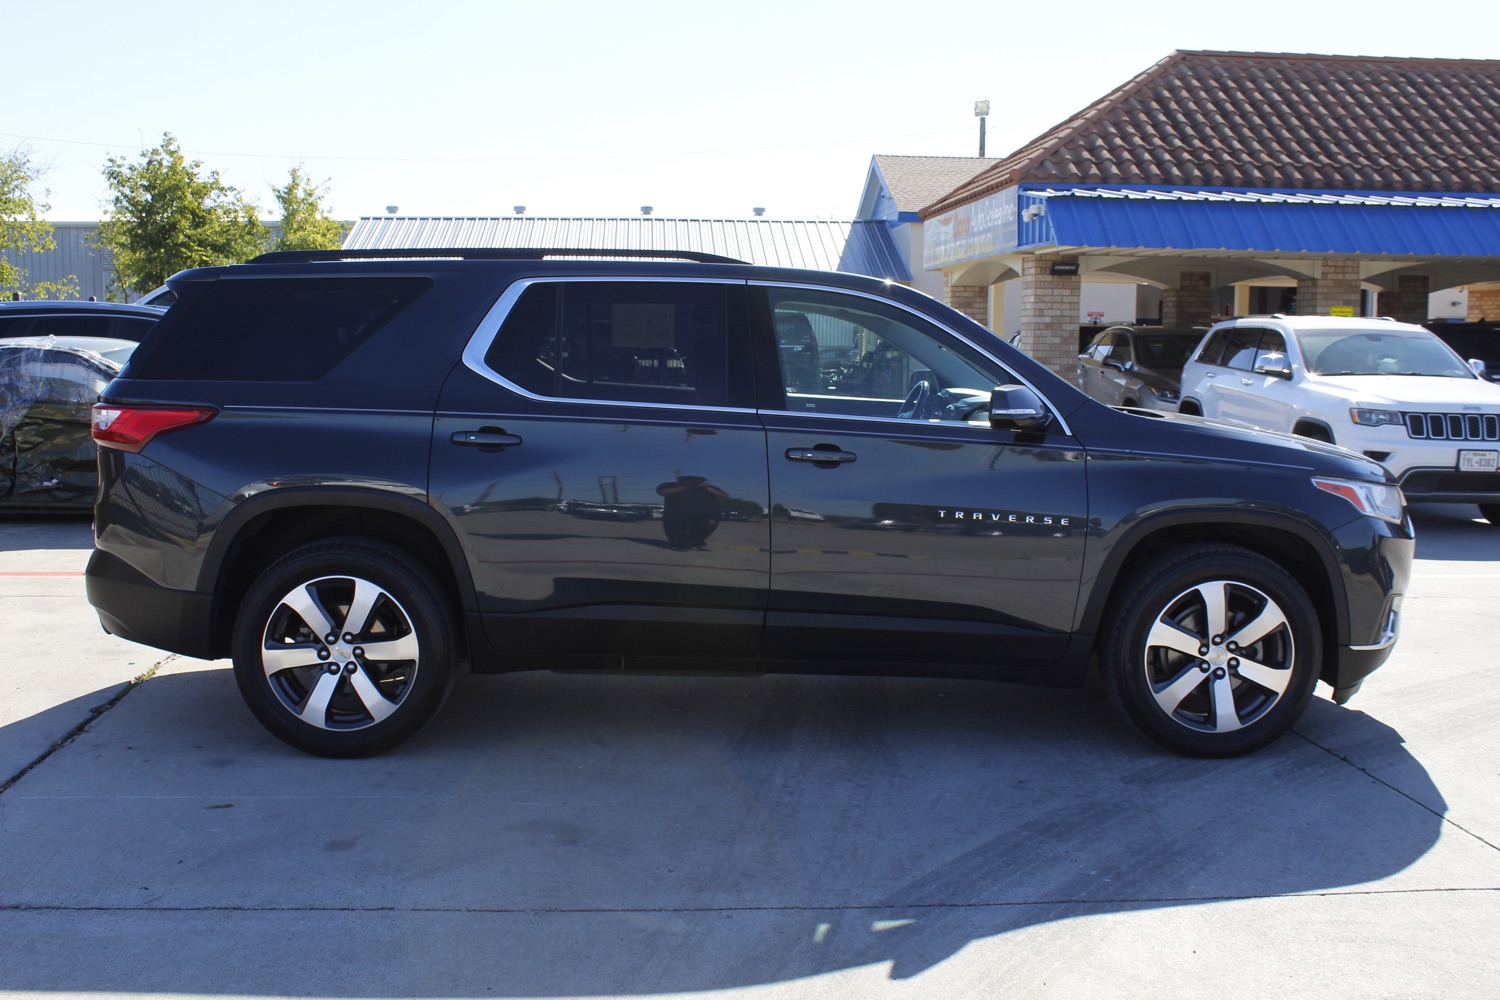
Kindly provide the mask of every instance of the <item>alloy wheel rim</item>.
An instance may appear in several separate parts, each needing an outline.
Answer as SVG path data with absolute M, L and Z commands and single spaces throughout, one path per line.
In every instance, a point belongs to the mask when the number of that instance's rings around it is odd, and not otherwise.
M 390 717 L 409 697 L 421 663 L 418 636 L 407 612 L 389 592 L 368 580 L 350 576 L 326 576 L 296 586 L 282 596 L 268 618 L 261 647 L 262 666 L 269 687 L 282 706 L 303 723 L 318 729 L 341 731 L 364 729 Z
M 1239 581 L 1219 579 L 1193 586 L 1168 601 L 1149 629 L 1144 644 L 1142 664 L 1149 691 L 1157 707 L 1175 723 L 1198 732 L 1218 734 L 1233 733 L 1255 723 L 1281 701 L 1291 682 L 1296 653 L 1291 625 L 1284 610 L 1265 592 Z

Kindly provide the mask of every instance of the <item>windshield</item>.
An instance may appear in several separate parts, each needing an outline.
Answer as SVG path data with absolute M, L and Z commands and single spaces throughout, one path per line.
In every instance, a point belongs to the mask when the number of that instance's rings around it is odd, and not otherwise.
M 1382 330 L 1350 332 L 1346 330 L 1302 331 L 1297 334 L 1308 372 L 1323 375 L 1394 375 L 1474 378 L 1473 374 L 1460 358 L 1439 339 L 1427 332 Z

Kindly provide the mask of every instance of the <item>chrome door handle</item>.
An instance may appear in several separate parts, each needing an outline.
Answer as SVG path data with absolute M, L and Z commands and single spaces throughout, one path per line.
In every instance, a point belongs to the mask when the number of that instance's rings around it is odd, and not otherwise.
M 500 448 L 518 445 L 522 443 L 522 437 L 490 429 L 468 430 L 453 432 L 450 439 L 452 443 L 459 445 L 472 446 L 484 448 Z
M 833 449 L 805 448 L 788 448 L 785 453 L 786 458 L 794 461 L 809 462 L 817 464 L 842 464 L 857 461 L 857 454 Z

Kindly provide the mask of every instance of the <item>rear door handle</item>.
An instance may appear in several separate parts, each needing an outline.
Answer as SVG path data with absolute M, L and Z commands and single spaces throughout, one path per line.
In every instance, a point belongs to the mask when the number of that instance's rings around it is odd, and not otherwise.
M 788 448 L 785 453 L 787 458 L 794 461 L 809 462 L 816 464 L 842 464 L 857 461 L 857 454 L 829 448 Z
M 466 430 L 453 432 L 450 439 L 453 444 L 486 448 L 502 448 L 522 444 L 522 439 L 518 436 L 491 429 L 481 429 L 479 430 Z

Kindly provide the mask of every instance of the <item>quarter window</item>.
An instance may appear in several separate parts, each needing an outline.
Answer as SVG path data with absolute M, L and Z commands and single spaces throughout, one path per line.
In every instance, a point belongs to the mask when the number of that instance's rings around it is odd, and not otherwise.
M 149 379 L 304 381 L 320 377 L 419 297 L 431 284 L 430 279 L 417 277 L 225 278 L 212 283 L 154 346 L 149 357 L 134 356 L 131 363 L 135 377 Z

